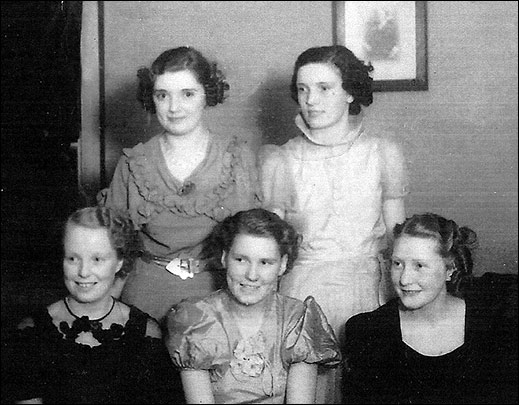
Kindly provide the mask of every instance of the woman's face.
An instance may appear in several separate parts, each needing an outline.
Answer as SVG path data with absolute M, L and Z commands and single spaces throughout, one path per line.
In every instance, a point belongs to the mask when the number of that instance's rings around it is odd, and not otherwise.
M 64 240 L 64 256 L 63 263 L 65 284 L 71 295 L 76 301 L 84 303 L 97 302 L 110 295 L 115 276 L 115 274 L 122 268 L 123 259 L 118 259 L 117 254 L 110 241 L 107 228 L 97 228 L 93 229 L 77 225 L 68 224 Z
M 392 283 L 404 307 L 411 310 L 426 308 L 432 304 L 445 298 L 447 293 L 446 284 L 447 277 L 450 273 L 445 261 L 438 252 L 438 243 L 435 239 L 403 235 L 395 240 L 392 257 L 391 274 Z
M 186 70 L 174 72 L 167 72 L 156 77 L 153 95 L 158 121 L 166 131 L 173 135 L 185 135 L 190 133 L 202 125 L 202 117 L 206 104 L 206 96 L 204 88 L 199 82 L 193 72 Z
M 278 277 L 285 273 L 287 262 L 287 255 L 281 257 L 278 245 L 274 238 L 245 234 L 238 234 L 235 238 L 229 252 L 223 252 L 222 263 L 227 270 L 227 282 L 229 290 L 238 302 L 243 305 L 261 305 L 273 293 L 277 290 Z
M 302 115 L 309 128 L 314 130 L 332 128 L 339 124 L 347 122 L 349 114 L 349 99 L 351 102 L 351 97 L 342 87 L 342 80 L 339 69 L 333 65 L 326 63 L 311 63 L 301 67 L 298 71 L 296 84 L 298 91 L 298 101 Z

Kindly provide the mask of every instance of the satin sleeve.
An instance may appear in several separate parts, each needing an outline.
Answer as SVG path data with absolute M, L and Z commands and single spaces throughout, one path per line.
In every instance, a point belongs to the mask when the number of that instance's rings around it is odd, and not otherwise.
M 284 342 L 282 353 L 282 357 L 284 364 L 289 364 L 303 362 L 312 364 L 316 363 L 331 366 L 335 366 L 339 364 L 342 359 L 338 341 L 321 308 L 312 296 L 305 298 L 303 311 L 290 322 Z
M 195 302 L 184 300 L 173 308 L 168 315 L 167 322 L 168 334 L 166 338 L 166 345 L 173 363 L 178 369 L 205 370 L 212 369 L 228 361 L 228 342 L 223 326 L 213 311 L 203 301 Z
M 401 146 L 392 140 L 384 139 L 381 145 L 381 150 L 383 163 L 382 168 L 382 178 L 383 196 L 384 200 L 398 198 L 402 198 L 409 194 L 409 180 L 408 169 Z

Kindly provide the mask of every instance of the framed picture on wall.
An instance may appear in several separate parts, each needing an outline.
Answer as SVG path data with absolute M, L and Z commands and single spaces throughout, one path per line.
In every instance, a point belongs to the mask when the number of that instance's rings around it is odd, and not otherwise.
M 427 62 L 426 1 L 334 1 L 335 22 L 335 42 L 349 48 L 359 58 L 373 65 L 374 91 L 412 91 L 428 89 Z

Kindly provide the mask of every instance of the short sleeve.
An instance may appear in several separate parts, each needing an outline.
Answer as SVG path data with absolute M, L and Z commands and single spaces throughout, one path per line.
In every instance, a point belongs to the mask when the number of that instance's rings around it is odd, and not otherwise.
M 263 208 L 267 209 L 276 213 L 283 217 L 285 212 L 288 211 L 291 205 L 291 200 L 295 194 L 293 182 L 293 177 L 290 172 L 286 155 L 280 146 L 268 144 L 261 147 L 259 153 L 260 179 L 261 190 L 263 197 Z
M 187 299 L 176 305 L 169 313 L 167 319 L 168 334 L 166 340 L 166 345 L 174 365 L 181 369 L 208 370 L 216 367 L 225 361 L 224 355 L 228 350 L 227 340 L 221 323 L 213 313 L 207 308 L 208 304 L 202 301 L 194 302 Z
M 301 314 L 293 319 L 293 323 L 289 326 L 285 340 L 282 354 L 284 364 L 289 364 L 301 362 L 312 363 L 316 363 L 330 366 L 334 366 L 339 364 L 341 360 L 341 355 L 339 345 L 334 333 L 325 316 L 322 310 L 313 297 L 309 296 L 304 300 L 304 308 Z
M 402 150 L 400 146 L 392 140 L 384 139 L 381 144 L 382 160 L 383 160 L 382 171 L 382 175 L 383 197 L 385 200 L 405 197 L 409 192 L 409 183 L 408 170 Z

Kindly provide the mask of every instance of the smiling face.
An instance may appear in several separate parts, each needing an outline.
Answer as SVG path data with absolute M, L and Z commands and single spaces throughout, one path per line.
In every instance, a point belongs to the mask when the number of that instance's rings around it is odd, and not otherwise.
M 222 263 L 227 270 L 227 283 L 230 291 L 238 303 L 248 306 L 255 305 L 262 305 L 270 295 L 277 291 L 278 278 L 286 271 L 287 256 L 281 257 L 278 245 L 274 238 L 247 234 L 237 234 L 230 249 L 222 255 Z
M 173 72 L 167 72 L 156 77 L 153 95 L 158 121 L 166 131 L 173 135 L 185 135 L 194 131 L 202 125 L 202 117 L 206 104 L 206 96 L 204 88 L 192 71 L 186 70 Z
M 64 257 L 63 261 L 64 275 L 64 282 L 72 297 L 78 302 L 87 303 L 100 301 L 110 295 L 115 276 L 115 274 L 122 268 L 123 259 L 118 259 L 117 254 L 110 241 L 107 228 L 97 228 L 93 229 L 68 223 L 64 240 Z
M 445 260 L 438 252 L 438 243 L 435 239 L 403 235 L 395 240 L 392 258 L 391 277 L 394 287 L 404 307 L 411 310 L 426 308 L 445 299 L 447 294 L 446 281 L 451 272 L 448 268 Z
M 314 130 L 319 129 L 332 128 L 339 125 L 344 125 L 348 120 L 349 101 L 351 103 L 351 97 L 342 87 L 342 80 L 339 69 L 332 65 L 327 63 L 311 63 L 301 67 L 298 72 L 296 83 L 298 95 L 298 101 L 302 115 L 309 128 Z

